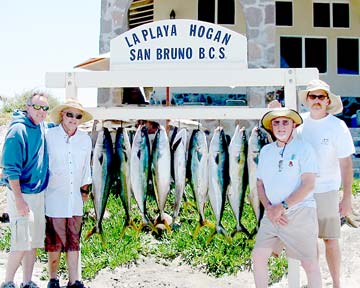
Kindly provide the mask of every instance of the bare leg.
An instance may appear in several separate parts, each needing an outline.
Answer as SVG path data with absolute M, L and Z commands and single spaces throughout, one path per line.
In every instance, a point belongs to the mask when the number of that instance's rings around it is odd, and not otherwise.
M 67 267 L 68 265 L 69 275 L 69 283 L 72 284 L 77 280 L 79 280 L 78 269 L 78 265 L 79 251 L 69 251 L 66 253 Z
M 319 263 L 317 259 L 312 260 L 314 261 L 304 261 L 306 260 L 301 261 L 301 263 L 305 271 L 307 276 L 308 284 L 309 288 L 321 288 L 322 286 L 321 275 Z
M 255 248 L 252 253 L 253 267 L 253 271 L 255 283 L 256 288 L 267 288 L 268 286 L 268 260 L 272 253 L 272 249 L 268 248 Z
M 26 251 L 11 251 L 8 256 L 8 258 L 6 270 L 5 282 L 14 281 L 14 279 L 16 272 L 19 267 L 24 256 Z
M 332 279 L 334 288 L 339 288 L 340 286 L 340 272 L 341 254 L 340 247 L 338 239 L 324 239 L 326 254 L 326 258 L 329 269 Z
M 57 272 L 60 260 L 61 252 L 48 252 L 48 260 L 49 274 L 49 278 L 52 279 L 56 279 L 57 277 Z
M 30 280 L 31 282 L 33 270 L 36 259 L 36 250 L 35 248 L 33 249 L 25 252 L 22 260 L 23 276 L 23 283 L 28 283 Z

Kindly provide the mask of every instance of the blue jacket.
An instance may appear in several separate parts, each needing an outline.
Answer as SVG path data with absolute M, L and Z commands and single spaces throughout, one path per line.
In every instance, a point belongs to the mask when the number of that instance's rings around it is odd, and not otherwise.
M 35 194 L 44 190 L 48 183 L 49 173 L 48 169 L 49 165 L 45 139 L 45 125 L 42 123 L 36 126 L 27 116 L 27 112 L 18 110 L 13 113 L 13 118 L 6 136 L 3 151 L 2 159 L 3 175 L 6 184 L 10 189 L 9 180 L 15 180 L 19 179 L 22 193 L 29 194 Z

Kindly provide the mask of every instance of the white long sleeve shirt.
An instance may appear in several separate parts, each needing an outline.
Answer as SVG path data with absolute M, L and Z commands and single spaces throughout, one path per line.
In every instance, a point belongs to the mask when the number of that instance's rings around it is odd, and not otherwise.
M 50 217 L 69 218 L 73 216 L 83 216 L 83 204 L 80 187 L 91 183 L 91 171 L 90 164 L 91 150 L 92 146 L 90 137 L 84 132 L 77 130 L 73 136 L 69 137 L 65 132 L 61 124 L 56 127 L 48 129 L 46 136 L 46 141 L 49 157 L 49 166 L 50 174 L 49 183 L 45 193 L 45 214 Z

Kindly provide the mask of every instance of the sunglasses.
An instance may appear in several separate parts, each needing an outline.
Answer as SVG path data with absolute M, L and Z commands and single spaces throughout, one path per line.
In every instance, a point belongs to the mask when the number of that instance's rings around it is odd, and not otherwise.
M 289 120 L 274 120 L 270 123 L 272 123 L 272 125 L 276 127 L 280 125 L 281 123 L 282 125 L 283 126 L 287 126 L 291 124 L 291 121 Z
M 70 112 L 66 112 L 66 117 L 71 118 L 76 118 L 78 120 L 82 119 L 83 115 L 81 114 L 77 114 Z
M 309 94 L 308 97 L 309 98 L 312 100 L 319 99 L 321 101 L 325 100 L 323 99 L 327 99 L 330 98 L 326 95 L 319 95 Z
M 49 110 L 49 106 L 43 105 L 45 106 L 37 104 L 36 104 L 32 104 L 28 106 L 32 106 L 35 110 L 39 110 L 42 109 L 43 111 L 47 111 Z

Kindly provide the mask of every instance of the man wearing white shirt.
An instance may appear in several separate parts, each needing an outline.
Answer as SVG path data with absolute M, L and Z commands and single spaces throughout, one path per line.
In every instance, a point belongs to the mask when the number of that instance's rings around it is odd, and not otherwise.
M 69 281 L 66 287 L 77 288 L 84 288 L 83 283 L 79 280 L 78 269 L 78 262 L 80 247 L 80 235 L 82 222 L 83 208 L 83 202 L 87 200 L 88 196 L 88 186 L 91 182 L 91 170 L 90 166 L 91 150 L 92 146 L 90 137 L 84 132 L 78 130 L 79 124 L 86 122 L 92 119 L 91 114 L 84 110 L 81 104 L 75 100 L 69 100 L 64 104 L 56 106 L 50 113 L 51 120 L 60 124 L 59 126 L 49 129 L 46 135 L 46 140 L 49 157 L 49 166 L 50 174 L 49 183 L 45 195 L 46 234 L 45 245 L 45 249 L 48 253 L 49 272 L 50 280 L 48 284 L 48 288 L 60 288 L 60 284 L 57 275 L 57 271 L 60 259 L 61 252 L 65 252 L 69 275 Z

